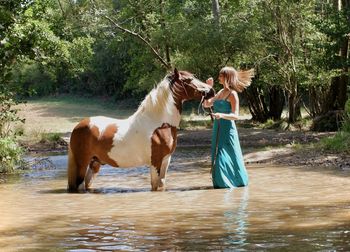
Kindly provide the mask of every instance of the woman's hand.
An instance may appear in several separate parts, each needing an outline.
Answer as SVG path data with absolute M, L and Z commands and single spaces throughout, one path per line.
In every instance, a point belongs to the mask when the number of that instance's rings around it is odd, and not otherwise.
M 219 119 L 223 118 L 223 114 L 221 113 L 212 113 L 212 115 L 215 119 Z
M 235 113 L 228 113 L 230 114 L 224 113 L 212 113 L 211 115 L 216 119 L 234 120 L 240 120 L 240 119 L 239 115 L 233 114 Z

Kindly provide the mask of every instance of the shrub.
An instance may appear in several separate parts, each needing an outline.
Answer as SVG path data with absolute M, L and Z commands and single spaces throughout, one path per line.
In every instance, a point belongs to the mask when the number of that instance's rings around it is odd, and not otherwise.
M 16 136 L 17 132 L 13 130 L 13 123 L 18 122 L 25 122 L 19 118 L 17 114 L 17 110 L 12 107 L 18 103 L 13 99 L 14 95 L 11 92 L 3 90 L 0 90 L 0 173 L 10 172 L 15 170 L 19 166 L 22 161 L 22 157 L 23 151 L 21 147 L 16 143 Z
M 342 131 L 347 132 L 349 132 L 350 134 L 350 99 L 348 99 L 345 105 L 344 114 L 344 120 L 342 126 Z
M 337 132 L 337 134 L 332 137 L 328 138 L 325 138 L 321 140 L 321 147 L 326 150 L 333 152 L 337 152 L 350 153 L 350 133 L 339 131 L 341 132 Z
M 16 168 L 17 167 L 21 165 L 23 161 L 22 160 L 23 150 L 16 142 L 14 138 L 15 137 L 9 137 L 9 136 L 0 139 L 0 173 L 6 173 L 13 172 Z

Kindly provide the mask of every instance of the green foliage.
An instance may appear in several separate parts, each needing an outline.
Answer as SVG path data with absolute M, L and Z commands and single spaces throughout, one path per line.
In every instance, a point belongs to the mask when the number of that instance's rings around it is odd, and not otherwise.
M 40 143 L 47 143 L 47 142 L 51 143 L 55 143 L 59 141 L 61 141 L 61 134 L 57 133 L 41 133 L 41 136 Z
M 24 64 L 18 65 L 13 69 L 13 76 L 12 85 L 17 87 L 18 89 L 22 90 L 21 93 L 22 96 L 31 96 L 38 95 L 36 96 L 48 95 L 56 93 L 56 76 L 54 72 L 53 72 L 45 66 L 41 64 L 34 62 L 28 62 L 28 64 Z
M 31 1 L 25 0 L 10 0 L 1 2 L 0 9 L 0 62 L 0 85 L 2 85 L 9 80 L 10 80 L 11 76 L 10 74 L 12 65 L 24 54 L 23 51 L 30 49 L 30 45 L 21 42 L 24 40 L 24 34 L 20 33 L 15 30 L 16 25 L 22 21 L 23 12 L 30 6 Z
M 321 140 L 320 147 L 328 151 L 337 152 L 343 152 L 349 154 L 350 154 L 350 99 L 346 101 L 344 112 L 344 119 L 342 125 L 341 130 L 336 133 L 334 137 L 326 138 Z
M 18 115 L 17 114 L 18 110 L 13 108 L 13 106 L 17 105 L 19 103 L 12 97 L 14 96 L 11 92 L 7 92 L 3 91 L 0 90 L 0 137 L 7 137 L 13 135 L 13 129 L 11 124 L 16 122 L 20 122 L 24 123 L 24 120 L 20 119 Z
M 10 92 L 2 88 L 0 91 L 0 173 L 10 172 L 15 170 L 21 163 L 23 150 L 16 142 L 16 134 L 21 133 L 13 130 L 13 124 L 18 123 L 24 122 L 17 114 L 17 109 L 12 108 L 19 103 L 13 99 L 14 95 Z
M 342 131 L 349 133 L 350 133 L 350 99 L 348 99 L 345 105 L 344 114 L 344 118 L 342 126 Z
M 13 137 L 6 136 L 8 137 L 4 137 L 0 138 L 0 173 L 7 173 L 12 172 L 23 163 L 22 157 L 23 153 L 23 149 L 19 146 Z
M 149 47 L 137 37 L 121 31 L 105 18 L 105 14 L 119 24 L 145 39 L 163 59 L 180 69 L 184 69 L 194 72 L 199 78 L 204 80 L 210 76 L 217 78 L 218 70 L 225 65 L 232 65 L 238 68 L 256 68 L 257 74 L 253 83 L 263 100 L 268 104 L 271 99 L 271 87 L 281 87 L 285 95 L 291 99 L 295 99 L 294 103 L 288 104 L 291 108 L 311 93 L 323 103 L 326 98 L 325 93 L 329 90 L 331 77 L 337 76 L 346 63 L 337 56 L 339 46 L 350 32 L 347 10 L 339 11 L 326 1 L 311 0 L 291 1 L 258 1 L 244 0 L 240 1 L 220 0 L 220 20 L 214 18 L 211 1 L 189 0 L 176 1 L 154 0 L 87 1 L 54 0 L 20 1 L 8 0 L 0 9 L 1 19 L 4 28 L 0 28 L 1 44 L 0 57 L 1 68 L 5 69 L 0 78 L 13 86 L 21 88 L 25 95 L 35 94 L 40 95 L 63 93 L 73 93 L 106 96 L 122 99 L 130 96 L 141 98 L 160 81 L 166 72 Z M 320 113 L 320 104 L 316 104 L 310 113 L 313 117 Z
M 322 139 L 321 142 L 321 148 L 322 148 L 328 151 L 340 153 L 342 152 L 345 153 L 350 154 L 350 134 L 349 132 L 345 132 L 341 131 L 339 133 L 338 131 L 334 137 L 326 138 Z

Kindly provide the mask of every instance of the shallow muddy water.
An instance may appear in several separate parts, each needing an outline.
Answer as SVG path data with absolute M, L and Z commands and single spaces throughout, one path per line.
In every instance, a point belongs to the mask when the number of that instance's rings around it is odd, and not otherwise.
M 211 186 L 208 149 L 178 148 L 170 166 L 167 179 L 167 192 L 150 192 L 150 176 L 147 168 L 115 169 L 107 166 L 103 167 L 93 185 L 94 189 L 87 193 L 79 194 L 66 194 L 66 156 L 50 156 L 55 165 L 54 169 L 38 170 L 0 184 L 0 251 L 200 251 L 350 251 L 350 171 L 336 171 L 330 168 L 321 168 L 279 167 L 268 165 L 247 165 L 251 184 L 245 188 L 213 190 Z

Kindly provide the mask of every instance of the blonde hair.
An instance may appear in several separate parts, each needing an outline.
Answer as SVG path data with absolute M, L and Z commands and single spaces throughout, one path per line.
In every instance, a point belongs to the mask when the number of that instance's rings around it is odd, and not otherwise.
M 226 66 L 221 69 L 219 73 L 221 76 L 222 74 L 224 78 L 224 82 L 229 88 L 234 90 L 238 92 L 241 92 L 251 84 L 251 81 L 254 76 L 254 69 L 244 70 L 246 71 L 240 70 L 238 71 L 232 67 Z

